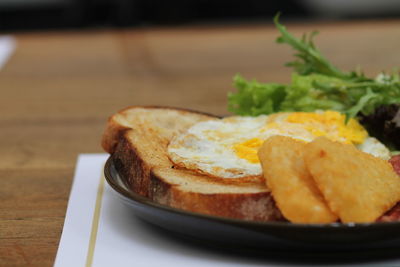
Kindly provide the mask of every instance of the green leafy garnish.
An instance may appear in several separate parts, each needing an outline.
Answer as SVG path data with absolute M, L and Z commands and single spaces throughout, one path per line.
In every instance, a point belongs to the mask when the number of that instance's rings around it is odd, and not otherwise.
M 229 109 L 239 115 L 247 115 L 256 116 L 262 114 L 268 114 L 277 112 L 281 110 L 280 106 L 286 95 L 285 86 L 280 84 L 273 83 L 265 84 L 261 84 L 256 81 L 247 81 L 239 75 L 234 76 L 234 84 L 238 90 L 237 94 L 228 94 L 229 104 Z
M 327 60 L 315 46 L 313 42 L 313 38 L 318 34 L 317 30 L 308 35 L 304 34 L 301 39 L 298 39 L 293 36 L 287 31 L 285 26 L 279 23 L 279 18 L 280 14 L 277 14 L 274 18 L 274 23 L 277 28 L 281 34 L 276 41 L 278 43 L 284 43 L 288 44 L 298 52 L 294 55 L 299 59 L 288 63 L 287 62 L 286 66 L 292 67 L 301 75 L 307 75 L 313 73 L 318 73 L 333 77 L 345 79 L 350 79 L 357 75 L 354 73 L 344 73 L 338 69 Z
M 398 73 L 390 74 L 379 74 L 376 79 L 367 78 L 360 72 L 343 72 L 328 61 L 316 47 L 313 41 L 316 31 L 299 39 L 290 34 L 284 25 L 279 24 L 279 14 L 274 17 L 274 22 L 281 35 L 275 40 L 281 44 L 287 44 L 294 49 L 296 59 L 285 65 L 294 68 L 291 84 L 265 83 L 246 80 L 239 75 L 235 75 L 234 82 L 237 92 L 228 94 L 228 108 L 231 112 L 241 115 L 248 115 L 253 116 L 284 111 L 299 111 L 334 110 L 347 114 L 347 119 L 360 115 L 367 115 L 372 113 L 377 107 L 396 103 L 400 103 L 400 81 Z

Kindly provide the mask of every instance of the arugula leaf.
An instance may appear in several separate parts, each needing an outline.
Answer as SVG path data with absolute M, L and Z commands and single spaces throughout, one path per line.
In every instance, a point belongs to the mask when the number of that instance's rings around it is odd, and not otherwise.
M 343 79 L 352 79 L 357 77 L 357 74 L 355 72 L 349 73 L 345 73 L 341 71 L 328 61 L 315 46 L 313 42 L 313 38 L 319 33 L 315 31 L 308 35 L 304 34 L 301 39 L 297 39 L 287 31 L 285 26 L 279 23 L 280 14 L 278 13 L 274 18 L 274 23 L 277 28 L 281 34 L 276 40 L 277 43 L 285 43 L 290 45 L 297 52 L 295 55 L 299 60 L 292 61 L 286 64 L 287 66 L 294 67 L 297 72 L 302 75 L 307 75 L 313 73 L 318 73 L 326 75 Z

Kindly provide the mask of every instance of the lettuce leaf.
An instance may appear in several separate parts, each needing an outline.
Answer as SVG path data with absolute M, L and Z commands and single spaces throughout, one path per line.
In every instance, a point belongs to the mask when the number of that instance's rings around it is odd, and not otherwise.
M 263 84 L 256 81 L 247 81 L 238 74 L 234 78 L 234 84 L 238 91 L 237 93 L 230 93 L 228 96 L 228 109 L 229 111 L 239 115 L 243 115 L 256 116 L 262 114 L 268 114 L 277 112 L 281 110 L 281 104 L 286 96 L 285 85 L 274 83 Z

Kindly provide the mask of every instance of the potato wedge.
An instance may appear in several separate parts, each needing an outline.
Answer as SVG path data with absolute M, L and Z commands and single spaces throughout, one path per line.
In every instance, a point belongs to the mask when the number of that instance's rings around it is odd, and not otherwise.
M 264 176 L 267 182 L 267 186 L 271 189 L 272 195 L 277 205 L 283 214 L 289 221 L 299 223 L 327 223 L 334 222 L 339 218 L 331 212 L 308 171 L 305 166 L 303 158 L 303 151 L 306 144 L 289 137 L 279 136 L 273 136 L 265 141 L 258 153 L 263 170 Z
M 394 171 L 392 167 L 387 161 L 374 157 L 355 148 L 353 145 L 343 144 L 331 141 L 324 137 L 320 137 L 311 142 L 306 145 L 304 157 L 306 165 L 318 187 L 326 200 L 331 210 L 340 217 L 342 222 L 372 222 L 397 203 L 400 199 L 400 178 Z

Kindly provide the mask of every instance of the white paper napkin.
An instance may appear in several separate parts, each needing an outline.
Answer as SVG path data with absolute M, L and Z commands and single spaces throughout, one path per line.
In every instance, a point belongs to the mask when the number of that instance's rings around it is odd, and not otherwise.
M 0 39 L 0 69 L 4 67 L 8 60 L 11 56 L 15 50 L 16 46 L 16 41 L 14 37 L 10 36 L 1 36 Z
M 276 260 L 246 257 L 206 248 L 184 240 L 148 224 L 136 217 L 129 208 L 122 204 L 103 179 L 102 174 L 104 162 L 107 158 L 107 154 L 81 154 L 78 159 L 74 180 L 70 196 L 64 227 L 54 267 L 77 267 L 81 266 L 92 267 L 109 267 L 140 266 L 175 267 L 185 266 L 196 267 L 205 266 L 209 267 L 230 266 L 310 266 L 310 263 L 298 263 Z M 334 265 L 337 266 L 400 266 L 400 260 L 387 260 L 385 261 L 355 264 Z M 316 266 L 324 266 L 320 264 Z

